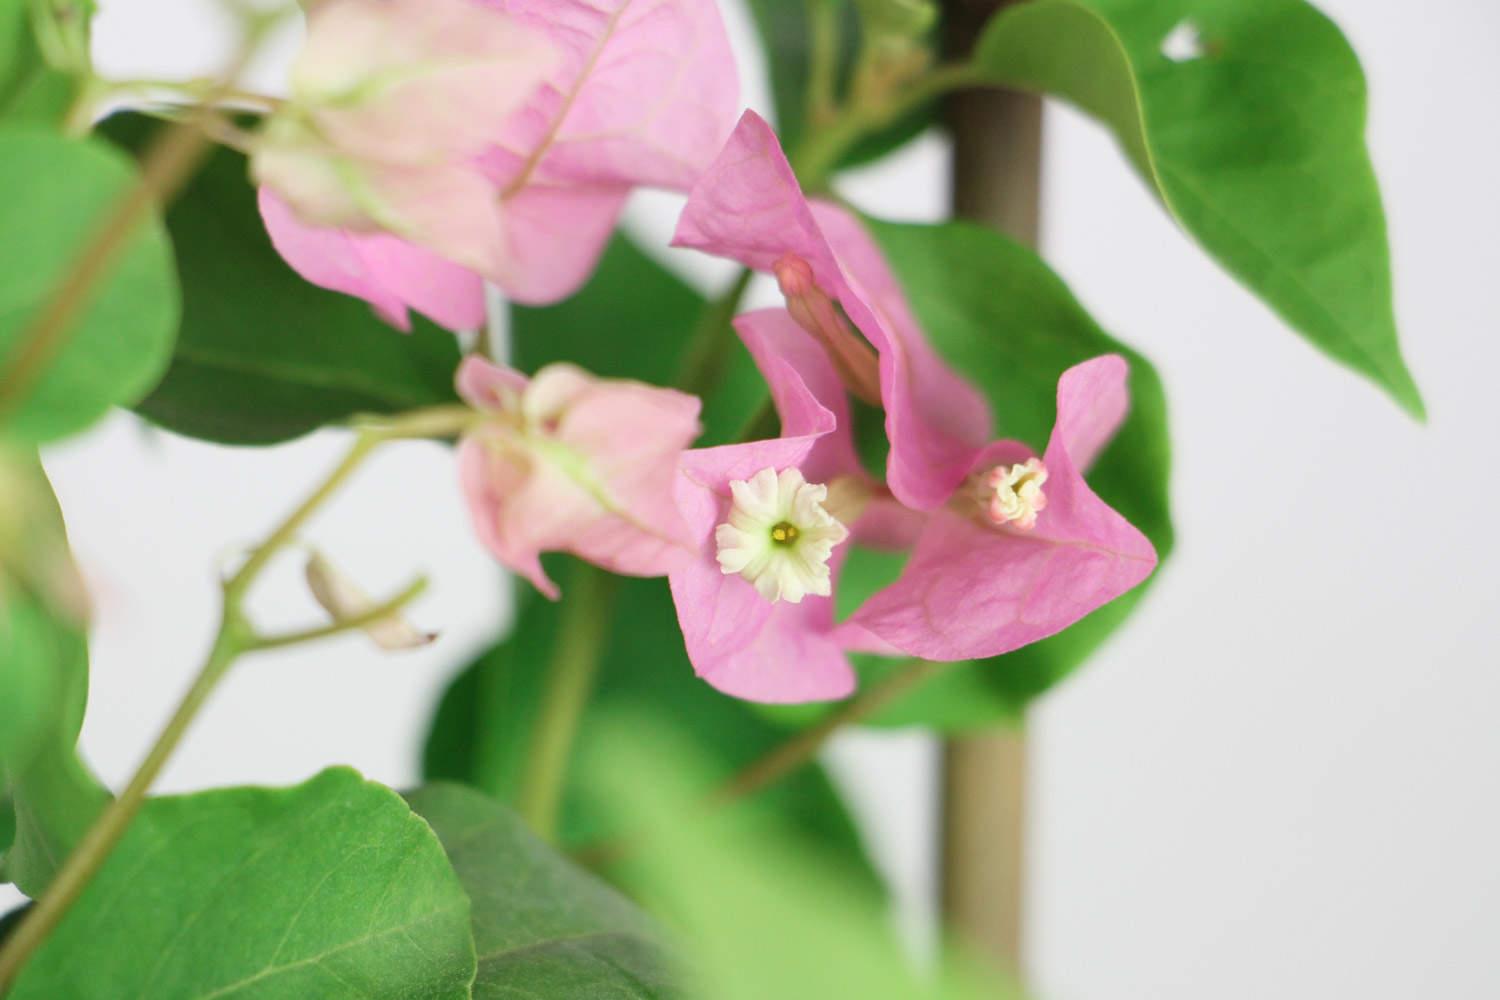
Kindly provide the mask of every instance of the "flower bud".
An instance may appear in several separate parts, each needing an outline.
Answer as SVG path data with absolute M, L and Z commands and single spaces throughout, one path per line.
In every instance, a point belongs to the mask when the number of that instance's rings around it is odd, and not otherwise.
M 555 598 L 559 592 L 539 563 L 541 552 L 567 551 L 612 571 L 633 576 L 662 576 L 692 551 L 674 493 L 681 455 L 700 431 L 698 398 L 632 381 L 597 378 L 570 364 L 547 365 L 532 378 L 471 355 L 458 370 L 458 394 L 486 416 L 459 444 L 460 475 L 477 534 L 502 563 L 531 580 L 542 593 Z
M 336 624 L 374 611 L 379 606 L 359 586 L 341 572 L 320 553 L 313 553 L 305 565 L 305 576 L 310 591 L 317 602 L 333 619 Z M 389 651 L 413 649 L 430 644 L 437 638 L 437 633 L 420 631 L 399 611 L 365 624 L 362 631 L 380 647 Z

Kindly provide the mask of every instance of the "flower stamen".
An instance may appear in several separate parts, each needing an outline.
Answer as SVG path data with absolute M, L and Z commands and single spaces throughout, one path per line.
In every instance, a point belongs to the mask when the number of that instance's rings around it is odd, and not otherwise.
M 831 595 L 831 570 L 829 564 L 833 548 L 847 538 L 848 530 L 824 508 L 829 492 L 825 485 L 808 483 L 797 468 L 778 471 L 767 467 L 748 479 L 729 482 L 732 502 L 726 521 L 716 527 L 717 560 L 724 575 L 739 575 L 753 585 L 765 600 L 798 603 L 808 594 L 825 597 Z
M 1007 525 L 1023 531 L 1031 531 L 1035 526 L 1039 515 L 1047 506 L 1047 498 L 1042 488 L 1048 477 L 1048 470 L 1038 458 L 1032 458 L 1023 463 L 996 466 L 978 479 L 979 500 L 985 517 L 993 525 Z

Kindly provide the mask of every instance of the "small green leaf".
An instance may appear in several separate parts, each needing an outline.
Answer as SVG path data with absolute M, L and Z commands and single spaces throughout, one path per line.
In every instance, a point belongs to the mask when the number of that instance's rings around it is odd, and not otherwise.
M 171 205 L 165 218 L 177 250 L 183 297 L 182 330 L 166 377 L 136 409 L 152 420 L 179 433 L 223 443 L 267 444 L 290 439 L 358 413 L 387 413 L 456 401 L 452 381 L 460 356 L 455 337 L 414 315 L 412 334 L 403 334 L 380 321 L 363 302 L 308 284 L 279 258 L 264 229 L 242 155 L 221 147 Z M 144 147 L 152 130 L 148 119 L 123 114 L 107 121 L 101 130 L 121 146 L 137 151 Z
M 1181 225 L 1230 271 L 1324 352 L 1374 380 L 1415 416 L 1424 414 L 1421 398 L 1397 344 L 1385 219 L 1365 143 L 1366 86 L 1358 60 L 1334 23 L 1300 0 L 1038 0 L 1004 10 L 989 24 L 974 54 L 975 65 L 995 84 L 1054 93 L 1097 117 L 1113 129 L 1129 157 Z
M 1165 399 L 1160 380 L 1149 362 L 1102 331 L 1054 273 L 1033 252 L 988 229 L 958 222 L 932 227 L 871 222 L 870 229 L 884 251 L 929 338 L 950 365 L 970 378 L 990 398 L 1001 436 L 1019 439 L 1040 450 L 1045 446 L 1054 418 L 1057 379 L 1065 369 L 1089 358 L 1112 352 L 1124 355 L 1130 363 L 1131 412 L 1120 431 L 1086 476 L 1092 488 L 1150 538 L 1164 561 L 1174 544 L 1169 501 L 1170 451 Z M 946 670 L 878 717 L 881 724 L 925 724 L 947 729 L 985 725 L 1013 715 L 1084 660 L 1126 616 L 1145 590 L 1144 586 L 1097 611 L 1057 636 L 999 657 Z M 894 667 L 891 662 L 862 657 L 862 685 L 871 683 Z M 878 561 L 859 573 L 888 577 L 892 567 Z
M 702 296 L 643 252 L 629 239 L 618 232 L 608 245 L 592 278 L 576 295 L 549 307 L 514 307 L 512 322 L 515 364 L 528 373 L 552 362 L 567 361 L 604 376 L 633 379 L 666 386 L 677 380 L 683 357 L 708 305 Z M 698 446 L 732 441 L 769 395 L 747 351 L 734 335 L 726 329 L 727 355 L 714 388 L 704 394 L 704 435 Z
M 137 183 L 132 162 L 104 142 L 64 138 L 36 125 L 0 125 L 0 178 L 7 195 L 0 203 L 0 370 L 0 413 L 8 434 L 18 441 L 43 442 L 83 430 L 113 405 L 134 403 L 155 385 L 167 363 L 180 309 L 170 244 L 159 220 L 150 215 L 137 227 L 73 320 L 48 341 L 33 375 L 22 381 L 17 366 L 24 354 L 37 343 L 32 323 L 116 202 Z
M 618 1000 L 653 1000 L 673 994 L 656 926 L 635 905 L 592 875 L 580 869 L 535 837 L 509 809 L 477 792 L 454 785 L 429 785 L 407 796 L 412 808 L 432 825 L 472 903 L 471 917 L 479 970 L 473 986 L 473 1000 L 524 998 L 544 1000 L 609 996 Z
M 468 901 L 433 832 L 396 794 L 345 769 L 333 769 L 289 790 L 238 788 L 150 800 L 101 871 L 24 970 L 9 1000 L 117 1000 L 122 997 L 152 997 L 164 1000 L 253 997 L 257 1000 L 467 1000 L 475 969 Z
M 591 720 L 615 706 L 630 704 L 678 721 L 695 743 L 696 768 L 721 782 L 786 739 L 786 730 L 769 722 L 746 703 L 721 694 L 696 677 L 688 660 L 665 580 L 618 579 L 612 630 L 598 677 L 598 687 L 579 732 L 578 756 L 581 760 L 597 750 Z M 427 778 L 464 781 L 506 801 L 515 801 L 545 671 L 556 633 L 560 607 L 527 591 L 518 603 L 516 628 L 511 636 L 484 654 L 459 676 L 443 698 L 430 730 L 423 767 Z M 780 816 L 814 840 L 849 858 L 875 881 L 852 823 L 824 771 L 807 767 L 757 798 L 768 813 Z M 574 780 L 564 797 L 561 841 L 572 847 L 629 832 L 611 826 L 589 791 Z M 561 574 L 555 576 L 567 601 L 569 565 L 559 562 Z

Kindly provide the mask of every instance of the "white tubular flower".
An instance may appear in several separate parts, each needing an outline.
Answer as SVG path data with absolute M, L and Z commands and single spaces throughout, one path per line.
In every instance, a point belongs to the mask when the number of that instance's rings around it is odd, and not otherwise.
M 765 600 L 798 603 L 808 594 L 825 597 L 831 595 L 831 572 L 828 564 L 834 547 L 848 538 L 848 530 L 824 508 L 828 493 L 826 485 L 808 483 L 796 467 L 778 472 L 769 466 L 748 479 L 729 483 L 733 500 L 727 522 L 716 527 L 717 560 L 724 575 L 738 574 L 752 584 Z
M 980 480 L 981 501 L 985 515 L 992 524 L 1009 526 L 1028 531 L 1034 528 L 1039 514 L 1046 507 L 1047 499 L 1042 490 L 1048 476 L 1047 468 L 1039 459 L 1033 458 L 1024 463 L 997 466 Z

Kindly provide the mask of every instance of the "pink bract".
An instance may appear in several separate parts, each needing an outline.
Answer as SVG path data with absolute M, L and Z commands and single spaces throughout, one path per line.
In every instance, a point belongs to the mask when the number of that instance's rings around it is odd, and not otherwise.
M 693 545 L 675 503 L 679 458 L 699 432 L 697 398 L 631 381 L 598 379 L 569 364 L 549 365 L 532 378 L 472 355 L 460 366 L 457 383 L 461 396 L 490 418 L 463 436 L 458 457 L 461 482 L 478 535 L 497 558 L 555 600 L 559 589 L 545 574 L 538 557 L 544 551 L 567 551 L 618 574 L 659 577 L 689 557 Z
M 316 228 L 304 225 L 274 193 L 264 187 L 259 190 L 259 207 L 274 246 L 285 261 L 313 284 L 367 300 L 383 320 L 404 331 L 410 331 L 409 308 L 450 329 L 475 329 L 486 321 L 482 281 L 472 272 L 424 248 L 384 233 L 356 233 L 348 230 Z
M 940 507 L 968 474 L 975 456 L 990 437 L 991 418 L 987 402 L 968 383 L 949 370 L 927 342 L 877 247 L 856 219 L 835 205 L 807 200 L 771 128 L 757 114 L 747 111 L 717 158 L 692 189 L 673 242 L 735 259 L 750 267 L 769 272 L 788 253 L 808 263 L 819 287 L 836 299 L 879 356 L 880 385 L 891 449 L 888 472 L 891 490 L 906 506 L 927 511 Z
M 839 473 L 853 458 L 852 449 L 837 440 L 838 415 L 848 412 L 841 384 L 822 352 L 783 310 L 768 310 L 739 317 L 735 323 L 770 386 L 783 425 L 781 438 L 689 451 L 684 456 L 676 495 L 695 545 L 695 556 L 672 571 L 668 577 L 689 656 L 697 674 L 720 691 L 748 700 L 787 703 L 846 697 L 854 688 L 855 676 L 835 633 L 833 598 L 808 596 L 799 603 L 768 602 L 742 577 L 723 573 L 716 559 L 715 527 L 725 521 L 730 504 L 729 482 L 749 479 L 762 469 L 800 468 L 811 478 Z M 836 578 L 843 554 L 836 549 L 831 564 Z
M 853 648 L 895 649 L 927 659 L 945 661 L 985 658 L 1005 653 L 1054 634 L 1141 583 L 1156 567 L 1156 554 L 1149 540 L 1091 490 L 1083 478 L 1081 458 L 1090 461 L 1117 428 L 1127 408 L 1126 363 L 1119 356 L 1105 356 L 1077 365 L 1063 374 L 1058 387 L 1058 418 L 1045 454 L 1047 506 L 1032 531 L 988 525 L 958 503 L 932 513 L 899 580 L 873 595 L 845 625 L 839 637 Z M 971 471 L 979 474 L 996 465 L 1024 462 L 1034 454 L 1021 443 L 1002 441 L 987 446 L 973 461 Z
M 485 174 L 500 210 L 488 263 L 478 270 L 516 301 L 535 305 L 555 301 L 575 292 L 592 271 L 630 191 L 641 184 L 685 191 L 703 169 L 730 130 L 738 102 L 738 78 L 715 0 L 487 0 L 486 6 L 550 41 L 559 63 L 524 106 L 493 121 L 492 140 L 475 164 Z M 328 248 L 354 260 L 311 264 L 307 252 L 287 260 L 309 280 L 367 298 L 389 317 L 392 301 L 402 301 L 450 326 L 448 319 L 471 316 L 483 297 L 480 273 L 463 282 L 450 279 L 442 260 L 418 254 L 385 254 L 372 263 L 356 238 Z M 266 218 L 277 246 L 306 246 L 314 242 L 299 219 Z M 445 287 L 453 302 L 435 306 L 407 298 L 402 289 Z M 358 288 L 326 283 L 328 273 L 361 272 Z

